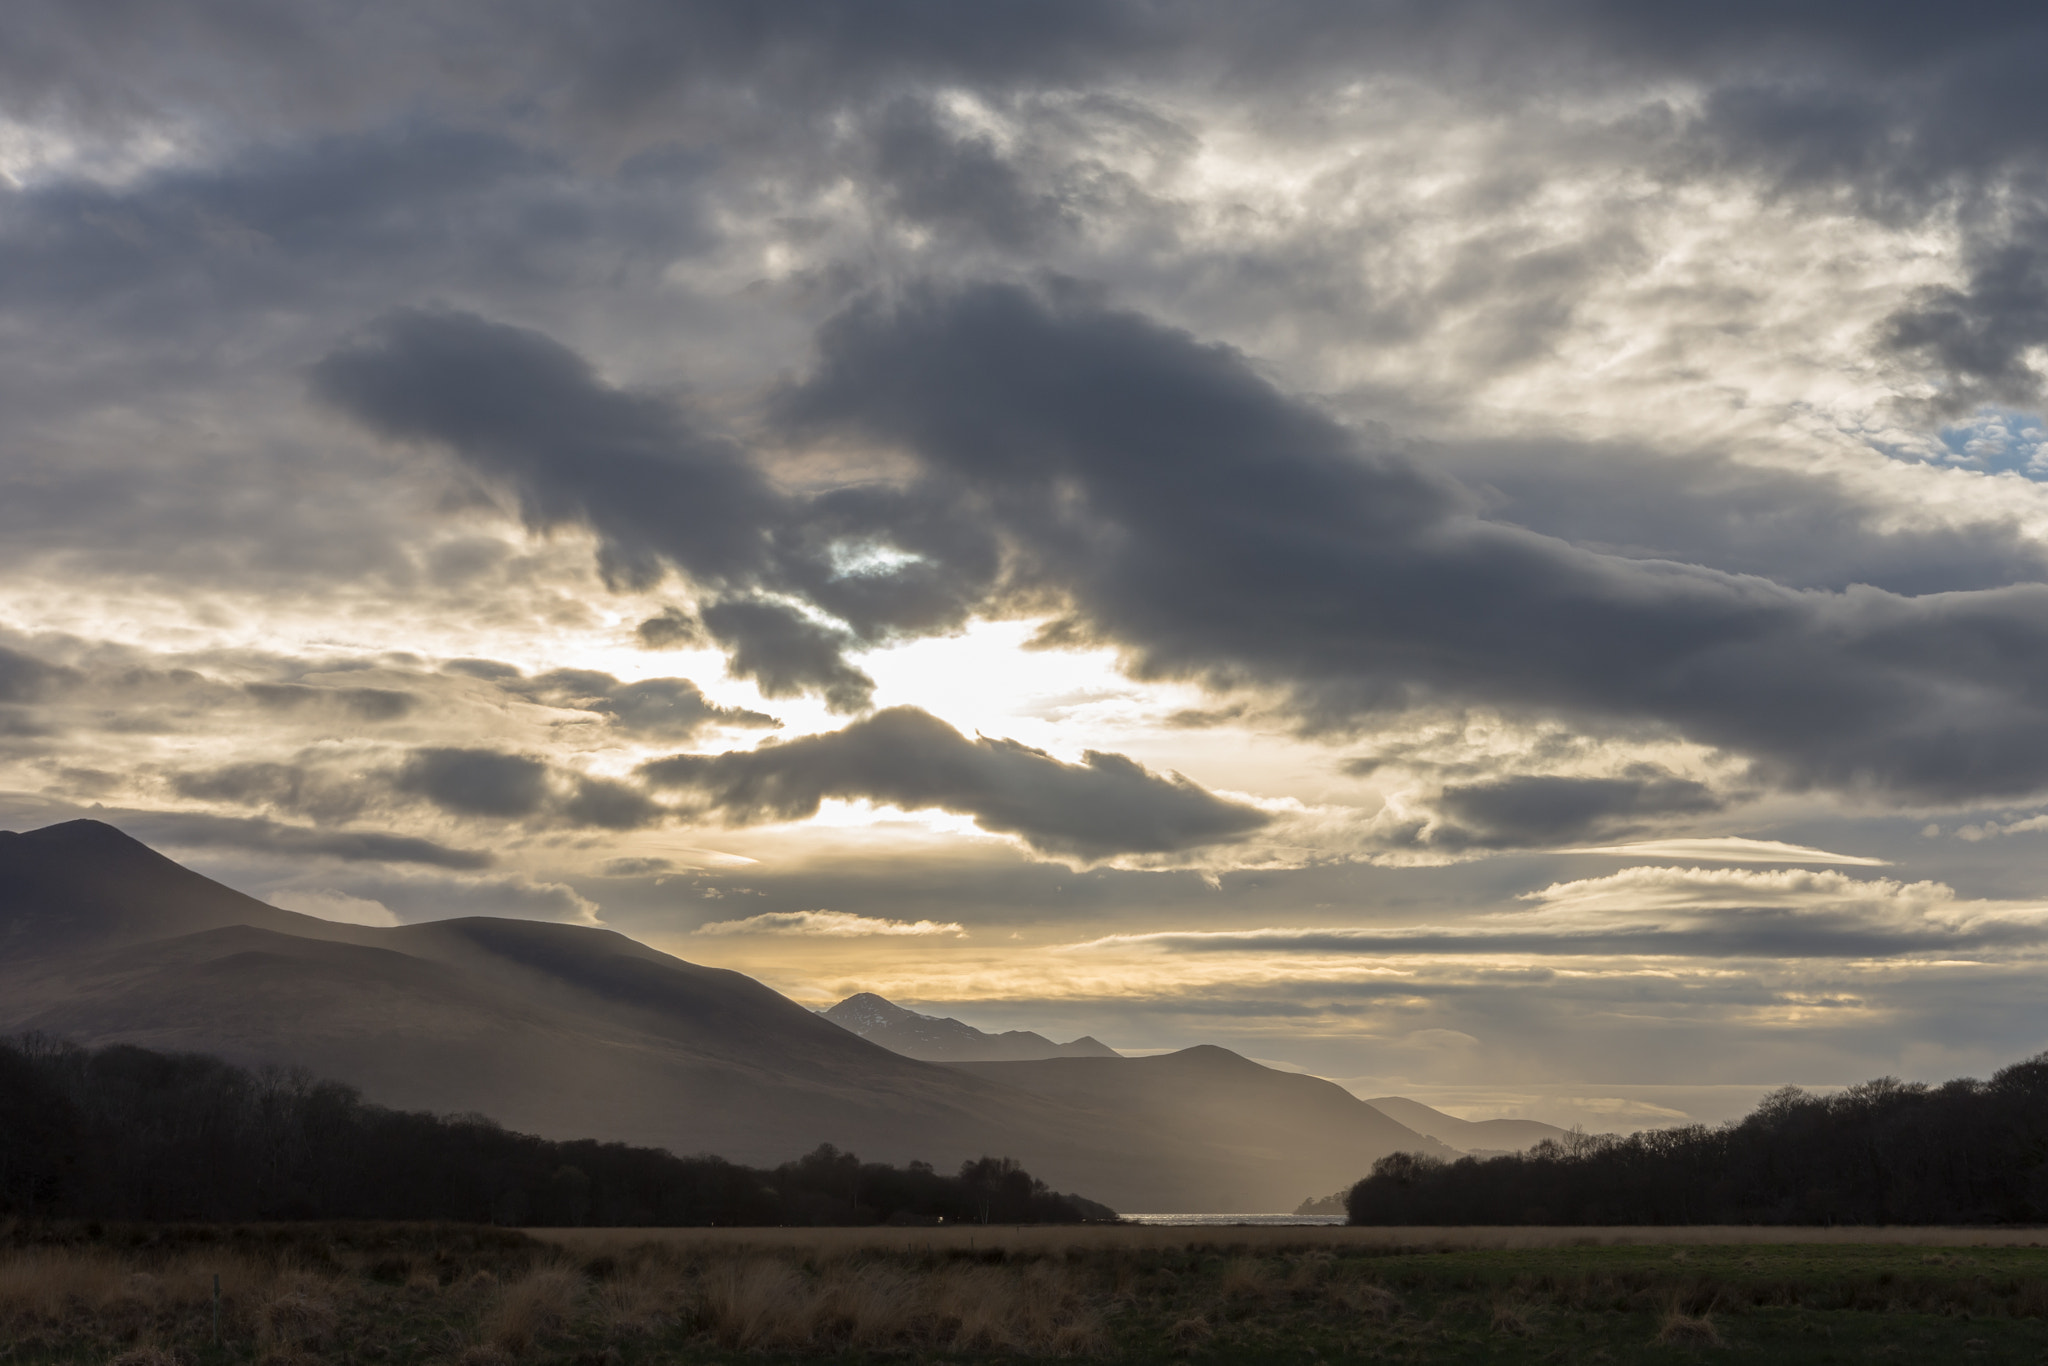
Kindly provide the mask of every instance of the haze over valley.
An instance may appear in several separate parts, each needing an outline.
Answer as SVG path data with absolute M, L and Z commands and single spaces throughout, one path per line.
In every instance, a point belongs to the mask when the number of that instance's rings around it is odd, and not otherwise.
M 983 1060 L 963 1061 L 971 1028 L 950 1020 L 952 1067 L 916 1061 L 811 1012 L 738 973 L 694 966 L 597 928 L 478 917 L 397 928 L 350 925 L 275 909 L 191 873 L 102 823 L 82 821 L 0 836 L 1 1032 L 214 1055 L 242 1065 L 295 1066 L 360 1088 L 371 1101 L 403 1109 L 480 1113 L 509 1127 L 553 1138 L 621 1141 L 767 1167 L 794 1160 L 824 1142 L 892 1165 L 925 1160 L 945 1169 L 991 1153 L 1015 1158 L 1048 1182 L 1126 1210 L 1256 1212 L 1291 1209 L 1310 1193 L 1355 1179 L 1377 1158 L 1398 1150 L 1453 1156 L 1458 1150 L 1406 1127 L 1325 1080 L 1269 1069 L 1213 1046 L 1127 1059 L 1100 1045 L 1043 1049 L 1040 1061 L 994 1060 L 1031 1051 L 1012 1036 L 984 1036 Z

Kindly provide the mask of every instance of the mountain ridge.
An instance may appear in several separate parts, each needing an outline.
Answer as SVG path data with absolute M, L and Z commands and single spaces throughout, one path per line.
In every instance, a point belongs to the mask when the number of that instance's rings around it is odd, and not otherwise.
M 477 1112 L 543 1137 L 612 1139 L 769 1167 L 829 1142 L 876 1162 L 953 1164 L 984 1155 L 1013 1156 L 1054 1185 L 1122 1209 L 1267 1211 L 1291 1208 L 1304 1192 L 1359 1178 L 1384 1151 L 1430 1143 L 1397 1124 L 1365 1144 L 1316 1129 L 1321 1081 L 1294 1077 L 1264 1103 L 1297 1106 L 1312 1137 L 1294 1146 L 1224 1142 L 1196 1127 L 1160 1125 L 1080 1089 L 1069 1096 L 973 1068 L 1141 1064 L 1131 1077 L 1155 1075 L 1157 1061 L 1109 1057 L 950 1066 L 908 1058 L 869 1042 L 738 972 L 685 962 L 605 928 L 477 917 L 390 927 L 341 925 L 269 906 L 187 870 L 110 826 L 87 820 L 0 839 L 0 1032 L 46 1031 L 86 1045 L 123 1041 L 221 1056 L 237 1063 L 298 1065 L 358 1087 L 372 1100 L 402 1108 Z M 1285 1076 L 1241 1059 L 1234 1087 Z
M 1058 1057 L 1118 1057 L 1123 1056 L 1089 1035 L 1061 1044 L 1030 1031 L 985 1032 L 954 1018 L 926 1015 L 912 1011 L 871 992 L 855 993 L 820 1013 L 822 1017 L 900 1055 L 935 1062 L 1022 1061 Z

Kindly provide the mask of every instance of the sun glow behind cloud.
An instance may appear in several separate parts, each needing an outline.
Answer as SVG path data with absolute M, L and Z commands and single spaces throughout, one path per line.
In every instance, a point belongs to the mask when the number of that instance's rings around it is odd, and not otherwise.
M 1900 41 L 1891 16 L 1452 6 L 1383 31 L 1370 8 L 1262 12 L 1256 62 L 1227 21 L 1195 9 L 1069 33 L 1060 14 L 962 53 L 954 29 L 897 34 L 884 14 L 829 50 L 803 22 L 759 50 L 690 3 L 658 34 L 603 8 L 651 73 L 634 97 L 533 15 L 474 14 L 506 58 L 449 78 L 442 30 L 399 5 L 297 52 L 165 10 L 116 43 L 57 6 L 31 15 L 39 71 L 0 97 L 0 261 L 28 287 L 0 302 L 9 455 L 0 496 L 0 799 L 17 825 L 100 809 L 248 888 L 345 917 L 509 913 L 591 921 L 758 969 L 814 1001 L 849 983 L 1024 1012 L 1032 1001 L 1151 1011 L 1152 1042 L 1310 1037 L 1347 1076 L 1381 1051 L 1509 1076 L 1566 1055 L 1585 1073 L 1714 1066 L 1713 1043 L 1783 1079 L 1986 1065 L 2042 1041 L 2028 989 L 2042 787 L 2030 656 L 2048 560 L 2048 494 L 2035 479 L 2041 403 L 2041 268 L 2039 111 L 1955 55 L 2032 75 L 2040 30 L 1945 15 L 1955 42 Z M 650 764 L 727 760 L 725 784 L 656 786 Z M 958 731 L 886 732 L 858 728 L 902 705 Z M 747 757 L 852 732 L 805 768 Z M 784 634 L 708 627 L 721 601 Z M 1767 870 L 1885 868 L 1884 879 Z

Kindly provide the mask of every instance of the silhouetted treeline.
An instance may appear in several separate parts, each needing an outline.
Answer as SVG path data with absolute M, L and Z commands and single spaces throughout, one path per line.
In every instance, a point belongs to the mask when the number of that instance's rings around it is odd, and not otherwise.
M 1346 1197 L 1349 1222 L 1368 1225 L 1605 1224 L 1979 1224 L 2048 1222 L 2048 1053 L 1999 1071 L 1988 1083 L 1967 1078 L 1934 1087 L 1881 1078 L 1826 1097 L 1788 1088 L 1775 1092 L 1739 1123 L 1545 1141 L 1525 1154 L 1448 1162 L 1400 1152 L 1381 1159 Z
M 90 1050 L 34 1037 L 0 1042 L 0 1212 L 108 1220 L 241 1221 L 275 1219 L 449 1220 L 516 1225 L 674 1226 L 968 1222 L 1074 1222 L 1116 1215 L 1092 1201 L 1052 1192 L 1008 1159 L 982 1158 L 947 1176 L 920 1162 L 902 1169 L 865 1163 L 828 1145 L 770 1172 L 708 1156 L 679 1158 L 663 1150 L 586 1140 L 559 1142 L 507 1131 L 485 1117 L 401 1112 L 366 1103 L 353 1088 L 295 1070 L 251 1072 L 208 1056 L 160 1053 L 125 1044 Z

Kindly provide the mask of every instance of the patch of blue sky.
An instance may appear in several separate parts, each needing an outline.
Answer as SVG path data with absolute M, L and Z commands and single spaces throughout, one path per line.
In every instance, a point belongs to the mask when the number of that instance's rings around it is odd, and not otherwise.
M 1942 463 L 1994 472 L 2012 471 L 2036 479 L 2048 479 L 2048 437 L 2042 414 L 2020 410 L 1986 406 L 1962 422 L 1944 426 L 1938 434 L 1944 453 L 1937 458 Z
M 1979 470 L 1989 473 L 2013 472 L 2029 479 L 2048 481 L 2048 424 L 2041 413 L 1986 405 L 1966 419 L 1934 430 L 1888 425 L 1873 421 L 1842 429 L 1890 459 Z

